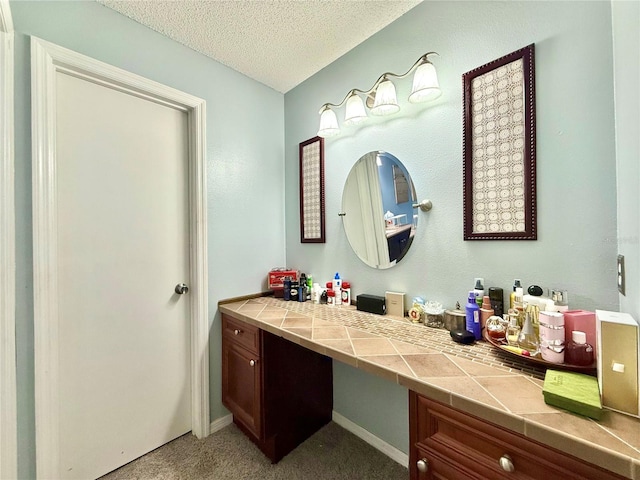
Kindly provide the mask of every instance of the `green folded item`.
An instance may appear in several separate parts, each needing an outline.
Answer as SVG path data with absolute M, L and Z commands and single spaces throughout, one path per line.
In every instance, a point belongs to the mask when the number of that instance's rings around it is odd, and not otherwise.
M 587 375 L 573 372 L 563 371 L 559 371 L 548 369 L 545 376 L 543 391 L 545 403 L 562 408 L 575 413 L 595 419 L 600 420 L 603 412 L 597 378 Z

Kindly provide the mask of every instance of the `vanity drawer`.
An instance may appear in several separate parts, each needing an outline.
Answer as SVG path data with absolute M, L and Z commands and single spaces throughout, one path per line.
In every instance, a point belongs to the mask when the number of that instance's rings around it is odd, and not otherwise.
M 227 338 L 231 341 L 247 349 L 252 353 L 259 355 L 259 329 L 256 327 L 223 314 L 222 317 L 222 325 L 223 337 Z
M 412 479 L 448 478 L 447 476 L 439 477 L 440 472 L 450 468 L 468 473 L 454 478 L 509 479 L 542 479 L 546 480 L 595 479 L 602 480 L 623 478 L 594 465 L 586 463 L 576 458 L 545 446 L 521 435 L 411 392 L 410 409 L 412 420 Z M 424 464 L 431 465 L 425 469 Z

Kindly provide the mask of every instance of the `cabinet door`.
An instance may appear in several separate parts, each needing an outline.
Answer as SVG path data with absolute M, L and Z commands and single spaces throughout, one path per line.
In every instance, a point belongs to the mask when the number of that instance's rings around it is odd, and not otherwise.
M 260 358 L 254 354 L 232 342 L 223 340 L 222 379 L 222 402 L 233 414 L 236 421 L 240 421 L 257 439 L 261 439 L 261 391 Z

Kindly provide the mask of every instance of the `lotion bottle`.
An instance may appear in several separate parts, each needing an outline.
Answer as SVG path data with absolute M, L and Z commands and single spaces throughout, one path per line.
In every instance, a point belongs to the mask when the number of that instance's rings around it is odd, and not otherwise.
M 478 305 L 476 302 L 475 292 L 473 290 L 469 292 L 468 301 L 465 308 L 466 320 L 466 330 L 474 334 L 476 340 L 481 340 L 481 334 L 480 313 Z
M 341 305 L 342 303 L 342 281 L 338 272 L 336 272 L 333 282 L 333 287 L 335 294 L 335 304 L 337 305 Z
M 482 305 L 480 309 L 480 314 L 481 330 L 484 330 L 486 327 L 486 323 L 489 318 L 494 315 L 494 308 L 492 310 L 489 296 L 485 295 L 482 299 Z

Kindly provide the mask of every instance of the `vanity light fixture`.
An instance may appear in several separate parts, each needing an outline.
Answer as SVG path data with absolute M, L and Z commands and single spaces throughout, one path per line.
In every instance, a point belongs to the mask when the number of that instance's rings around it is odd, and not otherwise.
M 382 116 L 397 113 L 400 109 L 397 100 L 395 86 L 389 77 L 401 79 L 406 77 L 415 71 L 411 93 L 408 100 L 412 103 L 418 103 L 432 100 L 440 96 L 441 92 L 439 85 L 435 68 L 428 58 L 429 55 L 439 55 L 435 52 L 428 52 L 420 57 L 406 73 L 400 75 L 391 72 L 383 73 L 369 90 L 351 89 L 339 104 L 325 103 L 320 110 L 320 127 L 317 136 L 326 137 L 337 136 L 340 132 L 338 120 L 334 109 L 341 108 L 346 102 L 344 124 L 349 126 L 358 124 L 367 120 L 366 107 L 370 110 L 372 114 Z

